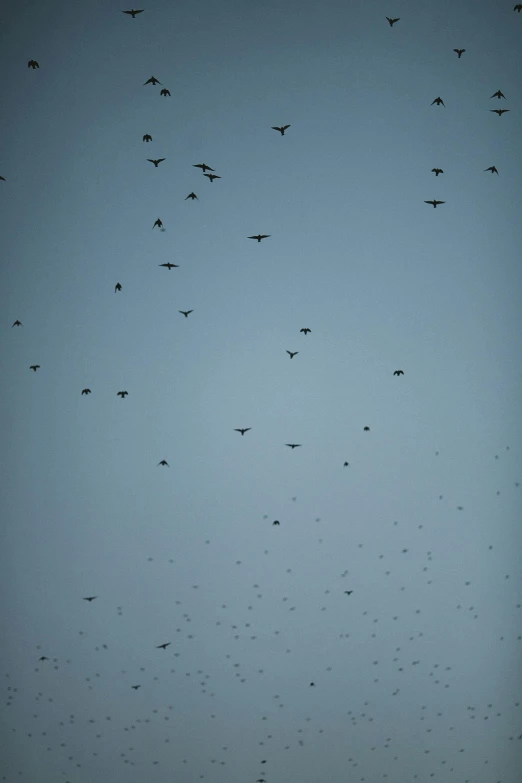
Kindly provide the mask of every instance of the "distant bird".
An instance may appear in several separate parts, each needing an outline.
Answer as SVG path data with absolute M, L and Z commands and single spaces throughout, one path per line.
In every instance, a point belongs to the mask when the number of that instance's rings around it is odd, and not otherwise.
M 81 395 L 87 395 L 91 393 L 91 390 L 88 388 L 84 388 L 81 393 Z
M 462 55 L 466 50 L 464 49 L 454 49 L 453 51 L 457 53 L 458 57 L 458 59 L 460 59 Z
M 280 522 L 278 520 L 274 520 L 272 524 L 274 526 L 280 526 Z
M 152 76 L 144 83 L 143 87 L 144 86 L 150 83 L 151 84 L 155 85 L 157 84 L 161 84 L 161 83 L 156 77 Z
M 440 96 L 435 99 L 434 100 L 431 105 L 438 104 L 436 105 L 441 105 L 445 107 L 445 105 L 441 97 Z
M 393 27 L 394 24 L 400 20 L 400 18 L 393 18 L 386 17 L 387 21 L 388 20 L 390 27 Z
M 45 656 L 42 656 L 37 660 L 42 661 L 49 660 L 49 658 Z
M 366 426 L 362 429 L 365 431 L 370 431 L 370 427 L 368 426 Z
M 167 461 L 163 459 L 158 464 L 158 466 L 169 466 Z
M 167 160 L 164 158 L 162 159 L 147 159 L 148 161 L 153 163 L 155 167 L 158 167 L 159 163 L 165 161 L 163 160 Z
M 520 3 L 515 5 L 513 10 L 520 13 L 522 10 L 522 3 Z
M 163 226 L 163 224 L 160 218 L 159 218 L 154 222 L 153 227 L 153 228 L 157 226 L 160 228 L 164 227 Z
M 160 95 L 163 96 L 171 96 L 171 94 L 169 90 L 165 88 L 164 88 L 160 91 Z
M 31 365 L 30 368 L 32 370 L 35 372 L 40 368 L 40 365 Z
M 442 169 L 438 168 L 433 168 L 431 171 L 437 176 L 440 174 L 444 173 Z
M 215 170 L 207 165 L 207 164 L 202 163 L 204 164 L 193 164 L 192 163 L 193 167 L 198 167 L 202 169 L 203 173 L 208 170 L 214 172 Z
M 192 312 L 194 311 L 192 310 L 188 310 L 190 311 L 177 311 L 182 314 L 186 317 Z
M 145 134 L 143 137 L 143 141 L 146 142 L 151 142 L 152 140 L 152 136 L 149 134 Z
M 300 332 L 306 334 L 311 332 L 311 329 L 307 328 L 302 328 L 301 327 Z
M 291 360 L 298 352 L 296 351 L 297 352 L 292 352 L 287 350 L 286 352 L 289 354 Z
M 446 201 L 434 200 L 425 200 L 425 203 L 433 205 L 434 208 L 436 208 L 438 204 L 444 204 L 445 202 Z
M 270 237 L 272 235 L 263 235 L 259 234 L 257 235 L 250 236 L 247 238 L 258 240 L 256 241 L 261 242 L 262 240 L 262 239 Z
M 12 324 L 12 327 L 17 326 L 23 326 L 22 322 L 18 320 L 14 320 L 16 321 Z
M 353 590 L 349 590 L 344 591 L 345 594 L 350 595 L 353 593 Z
M 345 467 L 349 466 L 349 464 L 346 460 L 343 464 L 343 467 Z
M 491 166 L 484 170 L 485 172 L 488 171 L 489 171 L 492 173 L 496 173 L 497 175 L 499 174 L 497 169 L 496 166 Z
M 91 602 L 97 598 L 97 596 L 87 596 L 89 597 L 84 597 L 83 600 L 90 602 Z
M 506 96 L 499 90 L 498 90 L 489 97 L 492 98 L 496 97 L 499 99 L 504 98 L 505 100 Z
M 28 63 L 28 67 L 33 69 L 33 70 L 40 67 L 38 62 L 35 60 L 29 60 Z
M 137 690 L 142 686 L 140 685 L 135 685 L 131 686 L 132 689 Z
M 0 180 L 5 181 L 6 181 L 5 177 L 1 176 L 0 175 Z
M 212 181 L 217 178 L 221 178 L 219 175 L 211 174 L 204 173 L 204 176 L 208 178 L 210 182 L 214 182 Z
M 123 13 L 127 14 L 132 16 L 132 18 L 135 18 L 137 14 L 142 13 L 144 9 L 140 9 L 142 10 L 133 10 L 123 11 Z
M 284 135 L 286 130 L 290 127 L 291 127 L 290 124 L 288 124 L 284 126 L 271 126 L 273 130 L 279 131 L 281 135 Z
M 122 287 L 120 283 L 117 283 L 115 286 L 115 292 L 123 290 L 122 289 Z
M 404 372 L 401 370 L 397 370 L 395 371 L 394 371 L 393 375 L 396 376 L 404 375 Z
M 193 192 L 191 192 L 191 193 L 186 196 L 188 197 L 185 197 L 185 201 L 186 200 L 190 198 L 191 200 L 198 199 L 197 195 Z
M 507 112 L 511 110 L 505 109 L 493 109 L 495 110 L 490 110 L 490 112 L 493 112 L 498 114 L 498 116 L 501 116 L 502 114 Z
M 119 391 L 117 394 L 117 396 L 119 396 L 123 399 L 126 397 L 124 396 L 128 396 L 128 391 Z
M 294 448 L 301 446 L 301 444 L 286 443 L 288 444 L 284 444 L 292 449 L 296 449 Z
M 172 643 L 168 642 L 170 643 L 164 643 L 157 646 L 157 649 L 166 649 Z
M 250 427 L 248 428 L 235 428 L 234 432 L 235 431 L 236 431 L 240 432 L 242 436 L 248 431 L 252 429 Z
M 309 687 L 315 687 L 315 683 L 314 682 L 310 682 Z
M 166 263 L 160 264 L 159 266 L 168 268 L 170 272 L 171 267 L 172 268 L 176 268 L 180 266 L 169 262 Z

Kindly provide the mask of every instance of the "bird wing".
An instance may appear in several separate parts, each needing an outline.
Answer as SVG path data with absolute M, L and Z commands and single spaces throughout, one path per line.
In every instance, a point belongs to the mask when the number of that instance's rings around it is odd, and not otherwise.
M 273 130 L 281 131 L 282 129 L 281 127 L 275 126 L 271 126 Z

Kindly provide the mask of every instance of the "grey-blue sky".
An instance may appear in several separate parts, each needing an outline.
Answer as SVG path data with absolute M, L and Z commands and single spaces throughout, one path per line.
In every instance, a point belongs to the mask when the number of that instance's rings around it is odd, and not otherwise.
M 515 782 L 520 764 L 520 568 L 520 362 L 520 42 L 522 20 L 510 4 L 384 3 L 193 4 L 179 9 L 158 1 L 133 20 L 114 4 L 21 3 L 6 13 L 1 51 L 5 113 L 1 164 L 4 341 L 3 470 L 5 621 L 11 631 L 0 655 L 5 684 L 2 719 L 10 746 L 5 779 L 89 781 L 104 774 L 113 780 L 254 781 L 316 780 L 350 775 L 353 780 Z M 222 178 L 210 183 L 192 163 L 211 165 Z M 171 93 L 143 84 L 153 74 Z M 259 232 L 272 235 L 259 244 L 246 238 Z M 270 127 L 291 123 L 283 138 Z M 511 110 L 500 118 L 488 110 L 502 106 Z M 424 199 L 446 200 L 435 211 Z M 167 158 L 156 170 L 146 158 Z M 440 94 L 447 108 L 429 105 Z M 151 229 L 158 216 L 167 230 Z M 507 100 L 489 99 L 500 88 Z M 391 29 L 385 15 L 401 18 Z

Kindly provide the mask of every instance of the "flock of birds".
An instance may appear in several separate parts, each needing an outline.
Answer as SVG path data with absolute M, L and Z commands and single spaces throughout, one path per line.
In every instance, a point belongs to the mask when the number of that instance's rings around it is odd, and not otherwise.
M 211 184 L 216 180 L 221 179 L 220 175 L 216 174 L 214 169 L 205 163 L 195 163 L 193 167 L 200 169 L 204 177 L 206 177 Z M 144 82 L 144 86 L 149 84 L 154 86 L 158 85 L 162 87 L 160 95 L 166 97 L 170 96 L 169 90 L 161 85 L 163 84 L 154 76 L 152 76 Z M 260 759 L 259 764 L 264 766 L 260 773 L 260 777 L 256 778 L 256 783 L 267 783 L 268 778 L 265 771 L 268 759 Z M 198 670 L 198 675 L 203 678 L 200 683 L 203 688 L 202 693 L 206 693 L 207 679 L 211 676 L 202 670 Z M 362 720 L 363 717 L 367 717 L 365 712 L 358 716 L 353 715 L 351 709 L 348 713 L 352 727 L 357 726 L 357 719 Z M 285 132 L 292 126 L 289 123 L 284 125 L 272 126 L 272 129 L 277 132 L 282 136 L 285 136 Z M 257 233 L 259 234 L 249 236 L 248 239 L 253 240 L 260 243 L 272 235 Z M 134 19 L 140 14 L 144 13 L 144 9 L 133 9 L 122 12 L 130 16 Z M 156 168 L 167 159 L 164 157 L 159 158 L 148 158 L 147 161 L 151 163 Z M 154 645 L 156 649 L 166 651 L 172 644 L 171 640 Z M 238 433 L 243 437 L 247 433 L 251 431 L 252 427 L 238 427 L 233 430 Z M 426 204 L 431 205 L 435 208 L 446 201 L 435 199 L 425 200 Z M 132 754 L 129 755 L 124 753 L 121 755 L 125 756 L 124 763 L 134 766 L 137 762 L 132 760 Z M 158 217 L 152 225 L 152 229 L 158 228 L 164 230 L 162 219 Z M 431 105 L 446 107 L 445 106 L 443 99 L 439 96 L 432 101 Z M 88 595 L 83 597 L 84 601 L 90 604 L 98 599 L 98 595 Z M 498 90 L 489 97 L 499 99 L 497 100 L 505 99 L 505 96 L 501 90 Z M 169 271 L 179 266 L 170 262 L 159 264 L 159 266 L 166 268 Z M 28 63 L 28 67 L 34 70 L 40 68 L 38 61 L 31 59 Z M 299 448 L 303 445 L 299 443 L 290 442 L 283 444 L 292 450 Z M 151 143 L 153 140 L 151 133 L 147 133 L 142 136 L 143 143 Z M 489 173 L 499 175 L 497 167 L 493 165 L 483 170 Z M 386 17 L 391 28 L 400 21 L 400 18 L 394 18 Z M 435 167 L 431 170 L 437 178 L 444 173 L 442 168 Z M 457 55 L 460 60 L 462 56 L 467 50 L 463 48 L 456 48 L 453 50 Z M 119 390 L 116 394 L 123 400 L 130 393 L 126 390 Z M 313 332 L 309 327 L 302 327 L 300 331 L 305 337 Z M 292 351 L 287 349 L 286 352 L 292 361 L 299 353 L 299 351 Z M 190 192 L 185 198 L 185 200 L 191 199 L 193 201 L 199 199 L 195 192 Z M 508 109 L 490 109 L 490 111 L 496 113 L 500 116 L 510 110 Z M 189 309 L 187 310 L 179 310 L 178 312 L 186 318 L 195 310 Z M 38 660 L 41 664 L 51 660 L 49 656 L 45 655 L 40 655 Z M 114 289 L 115 293 L 122 292 L 123 288 L 122 283 L 116 282 Z M 130 685 L 131 690 L 137 691 L 142 687 L 143 683 L 135 683 Z M 165 459 L 161 459 L 156 466 L 170 467 L 169 462 Z M 86 387 L 81 390 L 81 396 L 86 396 L 92 393 L 90 388 Z M 404 375 L 403 369 L 397 369 L 393 371 L 393 376 L 399 377 Z M 31 371 L 35 372 L 40 369 L 40 364 L 31 364 L 29 367 Z M 13 322 L 12 327 L 23 327 L 22 321 L 17 319 Z M 437 676 L 436 669 L 440 666 L 437 662 L 430 671 L 430 676 L 434 674 Z M 487 717 L 493 716 L 493 706 L 489 704 L 487 710 Z M 16 693 L 16 687 L 13 692 L 9 695 L 8 703 L 11 704 Z M 316 680 L 308 681 L 308 688 L 316 688 Z M 240 672 L 236 672 L 235 676 L 239 679 L 240 682 L 245 682 L 246 678 L 241 676 Z M 520 13 L 522 10 L 522 3 L 514 6 L 514 11 Z M 355 590 L 351 589 L 342 591 L 344 595 L 351 596 Z M 410 663 L 413 667 L 421 664 L 421 660 L 415 660 Z M 280 520 L 276 519 L 272 521 L 272 526 L 280 526 Z M 58 658 L 51 659 L 55 665 L 55 669 L 58 669 Z M 132 729 L 136 730 L 136 723 L 140 722 L 141 718 L 136 720 L 132 724 Z M 188 614 L 184 614 L 184 621 L 192 621 Z M 363 432 L 369 432 L 370 428 L 367 424 L 363 428 Z M 430 551 L 427 556 L 427 562 L 433 559 Z M 304 741 L 300 738 L 298 743 L 301 748 L 304 744 Z M 343 634 L 339 635 L 347 639 L 350 635 L 349 633 Z M 468 707 L 467 709 L 474 713 L 476 707 Z M 258 744 L 263 745 L 268 742 L 266 738 Z M 400 689 L 398 687 L 393 693 L 394 696 L 398 694 Z M 350 463 L 345 460 L 343 467 L 348 467 Z M 342 578 L 346 578 L 348 571 L 340 575 Z M 449 672 L 452 666 L 446 666 L 445 671 Z M 233 624 L 231 629 L 238 630 L 237 625 Z M 297 731 L 304 732 L 304 724 Z M 82 765 L 79 762 L 75 764 L 77 768 L 81 768 Z M 405 548 L 402 551 L 403 555 L 409 551 Z M 522 733 L 517 737 L 518 741 L 522 739 Z M 239 634 L 235 634 L 234 638 L 239 640 Z M 69 756 L 69 761 L 76 760 L 71 756 Z M 447 767 L 451 773 L 454 767 Z M 399 647 L 395 649 L 398 654 L 401 648 Z M 458 506 L 458 510 L 463 510 L 463 506 Z M 444 687 L 449 687 L 449 682 L 446 682 Z M 515 706 L 519 708 L 519 703 L 515 701 Z M 272 735 L 268 735 L 268 740 L 272 740 Z M 255 584 L 253 588 L 258 589 L 259 585 Z M 307 723 L 311 721 L 311 718 L 306 718 Z M 418 777 L 415 773 L 412 778 L 416 779 Z M 403 671 L 403 667 L 399 667 L 398 671 Z M 434 681 L 438 684 L 441 680 L 437 679 Z M 366 708 L 368 702 L 364 702 L 364 708 Z M 395 657 L 394 662 L 398 661 L 399 657 Z M 104 644 L 102 648 L 107 649 L 107 645 Z M 475 715 L 473 713 L 470 719 L 474 719 Z M 256 639 L 256 636 L 251 636 L 250 639 Z M 248 606 L 248 610 L 252 610 L 252 606 Z M 378 661 L 374 661 L 374 665 L 378 665 Z M 223 747 L 224 751 L 228 750 L 228 747 Z M 39 692 L 38 699 L 43 695 Z M 512 736 L 508 739 L 513 740 L 515 736 Z M 227 762 L 221 761 L 220 763 L 224 765 Z M 233 665 L 239 668 L 239 663 Z M 327 667 L 326 670 L 327 672 L 332 667 Z M 279 698 L 278 693 L 273 698 Z M 168 721 L 168 714 L 164 717 Z M 103 735 L 96 735 L 98 739 Z M 354 760 L 350 757 L 349 761 L 352 762 Z M 426 565 L 423 570 L 428 570 Z M 279 634 L 279 629 L 274 633 Z M 92 689 L 93 685 L 89 685 L 89 688 Z M 446 764 L 445 759 L 441 764 Z M 357 762 L 352 765 L 357 767 Z M 442 500 L 442 494 L 438 497 Z M 493 549 L 492 545 L 490 545 L 489 549 Z M 462 606 L 458 604 L 458 610 Z M 369 614 L 365 610 L 363 614 Z M 187 638 L 193 638 L 189 634 Z M 175 657 L 180 653 L 174 653 Z M 263 673 L 262 668 L 258 672 Z M 169 711 L 173 707 L 169 705 Z M 437 713 L 440 717 L 443 713 Z M 500 713 L 497 713 L 497 717 L 500 717 Z M 291 746 L 285 746 L 286 750 Z M 380 559 L 385 556 L 379 555 Z M 146 723 L 148 719 L 143 718 Z M 324 592 L 329 593 L 330 589 Z M 5 181 L 5 177 L 0 178 Z M 285 652 L 290 653 L 290 649 Z M 322 733 L 322 729 L 319 729 L 320 733 Z M 385 744 L 386 749 L 389 744 Z M 462 748 L 460 752 L 465 752 Z M 186 759 L 182 761 L 186 764 Z M 201 779 L 205 775 L 200 775 Z M 247 622 L 246 627 L 250 626 Z M 366 779 L 361 778 L 362 782 Z M 240 560 L 235 562 L 239 564 Z M 326 606 L 321 608 L 325 610 Z M 134 747 L 128 750 L 134 750 Z M 397 616 L 392 619 L 396 620 Z M 260 593 L 257 597 L 261 597 Z M 469 610 L 473 610 L 472 606 Z M 117 613 L 121 614 L 121 610 Z M 376 618 L 373 622 L 377 622 Z M 226 658 L 230 658 L 229 654 Z M 142 667 L 142 671 L 146 670 Z M 378 682 L 377 678 L 374 682 Z M 65 743 L 61 744 L 65 747 Z M 375 750 L 374 746 L 371 750 Z M 119 611 L 122 608 L 118 607 Z M 295 607 L 290 608 L 295 610 Z M 218 621 L 217 625 L 221 624 Z M 89 721 L 94 723 L 94 720 Z M 5 775 L 3 780 L 6 780 Z M 316 522 L 320 521 L 318 518 Z M 466 585 L 470 584 L 468 581 Z M 159 763 L 155 761 L 154 764 Z M 30 733 L 28 736 L 32 736 Z

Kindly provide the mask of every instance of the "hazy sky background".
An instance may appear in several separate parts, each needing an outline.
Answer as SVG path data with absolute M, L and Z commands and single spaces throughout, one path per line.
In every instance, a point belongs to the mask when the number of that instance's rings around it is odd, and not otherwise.
M 321 781 L 518 783 L 522 763 L 521 402 L 521 112 L 522 18 L 509 2 L 334 2 L 149 2 L 134 20 L 115 2 L 20 2 L 3 11 L 0 54 L 4 108 L 0 159 L 2 360 L 3 643 L 0 650 L 5 781 L 92 783 L 196 783 L 317 783 Z M 209 164 L 221 178 L 210 183 L 195 163 Z M 270 128 L 290 123 L 284 137 Z M 247 238 L 258 233 L 271 235 L 260 243 Z M 163 84 L 143 86 L 152 74 Z M 167 158 L 156 169 L 147 158 Z M 428 198 L 447 202 L 433 210 Z M 500 88 L 507 100 L 489 97 Z

